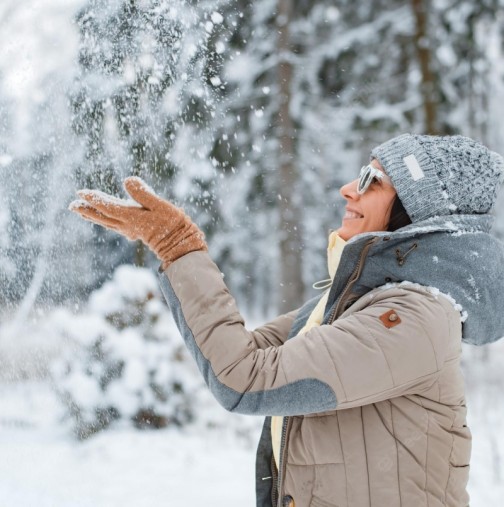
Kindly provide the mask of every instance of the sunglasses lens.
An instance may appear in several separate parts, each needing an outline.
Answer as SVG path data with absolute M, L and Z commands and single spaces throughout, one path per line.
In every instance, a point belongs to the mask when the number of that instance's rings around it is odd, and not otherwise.
M 357 189 L 359 193 L 364 193 L 367 189 L 372 179 L 371 172 L 369 168 L 369 166 L 362 168 L 361 171 Z

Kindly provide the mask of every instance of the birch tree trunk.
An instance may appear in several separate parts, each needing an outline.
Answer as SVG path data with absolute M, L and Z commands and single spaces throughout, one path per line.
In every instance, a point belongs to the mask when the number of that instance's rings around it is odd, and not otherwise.
M 276 24 L 278 32 L 277 47 L 279 58 L 278 72 L 277 76 L 280 93 L 280 101 L 277 119 L 277 133 L 279 141 L 279 188 L 280 202 L 279 206 L 280 226 L 279 238 L 280 256 L 280 300 L 278 306 L 279 312 L 284 313 L 300 306 L 303 300 L 304 288 L 302 277 L 302 246 L 301 219 L 302 198 L 295 158 L 295 133 L 290 111 L 293 65 L 292 66 L 289 37 L 289 28 L 292 17 L 293 7 L 293 0 L 279 0 Z

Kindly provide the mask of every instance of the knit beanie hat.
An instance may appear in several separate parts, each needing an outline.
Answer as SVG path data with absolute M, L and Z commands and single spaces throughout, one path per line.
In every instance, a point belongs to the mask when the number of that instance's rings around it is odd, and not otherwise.
M 402 203 L 413 223 L 435 216 L 458 214 L 471 214 L 488 213 L 495 203 L 498 189 L 504 175 L 504 158 L 473 139 L 458 135 L 454 136 L 439 136 L 403 134 L 375 147 L 371 152 L 371 158 L 376 158 L 390 177 Z

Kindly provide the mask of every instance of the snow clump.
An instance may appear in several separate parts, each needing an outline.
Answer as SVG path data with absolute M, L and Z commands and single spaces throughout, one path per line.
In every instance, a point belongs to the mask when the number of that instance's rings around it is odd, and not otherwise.
M 68 310 L 60 309 L 52 315 L 54 332 L 63 336 L 70 343 L 66 352 L 54 362 L 51 369 L 53 384 L 72 422 L 75 435 L 80 439 L 86 438 L 120 420 L 127 421 L 140 428 L 150 427 L 159 428 L 171 425 L 182 426 L 194 418 L 194 399 L 204 386 L 193 362 L 180 339 L 169 310 L 164 303 L 156 278 L 149 269 L 121 266 L 116 271 L 112 279 L 92 294 L 84 311 L 78 315 L 71 314 Z

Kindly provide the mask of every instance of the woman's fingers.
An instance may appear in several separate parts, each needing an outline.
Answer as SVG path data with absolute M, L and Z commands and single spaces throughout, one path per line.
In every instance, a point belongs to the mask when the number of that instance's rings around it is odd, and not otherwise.
M 72 202 L 69 206 L 69 210 L 77 213 L 85 219 L 99 225 L 112 229 L 116 231 L 120 231 L 122 223 L 121 221 L 114 218 L 106 215 L 102 213 L 96 209 L 86 201 L 81 200 L 77 200 Z
M 118 198 L 97 190 L 79 190 L 77 193 L 81 199 L 88 202 L 91 206 L 105 215 L 120 220 L 124 219 L 126 215 L 134 209 L 142 209 L 139 205 L 133 201 L 129 201 Z
M 155 193 L 140 177 L 129 177 L 124 180 L 124 187 L 127 193 L 138 203 L 150 211 L 160 204 L 170 204 L 155 194 Z

